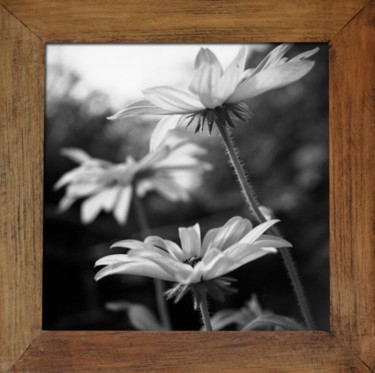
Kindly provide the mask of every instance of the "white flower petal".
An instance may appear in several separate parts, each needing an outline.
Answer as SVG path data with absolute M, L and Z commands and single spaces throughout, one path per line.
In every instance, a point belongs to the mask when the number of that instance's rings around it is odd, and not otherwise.
M 95 219 L 106 204 L 108 190 L 104 190 L 100 192 L 82 202 L 81 207 L 81 219 L 84 224 L 85 224 L 91 223 Z
M 233 265 L 230 266 L 230 271 L 234 270 L 251 261 L 253 261 L 265 255 L 272 253 L 276 253 L 278 251 L 273 248 L 263 246 L 264 244 L 271 243 L 277 247 L 284 247 L 286 241 L 281 239 L 277 241 L 273 239 L 268 240 L 264 240 L 260 242 L 256 242 L 250 245 L 246 244 L 237 244 L 225 251 L 225 255 L 230 258 L 231 258 Z
M 250 68 L 245 70 L 244 70 L 238 83 L 238 85 L 251 77 L 253 74 L 254 76 L 255 68 Z
M 196 70 L 197 69 L 203 66 L 211 65 L 216 67 L 220 72 L 220 76 L 222 73 L 222 67 L 218 59 L 214 53 L 208 48 L 201 48 L 198 53 L 196 57 L 194 66 Z
M 175 113 L 164 109 L 153 104 L 147 100 L 139 100 L 128 105 L 115 114 L 107 118 L 109 120 L 113 120 L 121 118 L 133 117 L 145 115 L 164 115 L 177 114 Z
M 183 261 L 183 253 L 181 249 L 178 245 L 171 241 L 167 240 L 165 240 L 157 236 L 150 236 L 146 238 L 145 243 L 158 247 L 165 250 L 166 251 L 173 257 L 178 260 Z
M 170 258 L 171 256 L 169 253 L 157 247 L 153 246 L 150 245 L 150 248 L 140 249 L 131 250 L 127 253 L 129 257 L 142 258 L 148 258 L 151 256 L 158 256 L 164 258 Z
M 74 182 L 67 187 L 66 192 L 67 195 L 78 198 L 85 197 L 94 194 L 98 193 L 102 190 L 103 186 L 104 185 L 98 182 L 91 182 L 90 184 L 89 180 L 87 183 L 74 183 Z
M 96 267 L 99 266 L 116 264 L 121 263 L 123 263 L 134 262 L 138 260 L 135 258 L 131 258 L 126 254 L 114 254 L 106 256 L 105 256 L 96 261 L 94 266 Z
M 53 189 L 56 190 L 57 190 L 75 180 L 77 176 L 81 175 L 82 171 L 82 167 L 78 167 L 62 175 L 62 177 L 58 179 L 58 181 L 54 184 Z
M 319 51 L 319 47 L 317 47 L 311 50 L 306 51 L 292 58 L 289 62 L 291 62 L 303 60 L 308 58 L 315 54 Z
M 260 247 L 244 245 L 238 245 L 234 250 L 228 253 L 227 250 L 225 253 L 227 257 L 231 258 L 231 264 L 227 268 L 228 273 L 248 263 L 264 256 L 271 253 L 265 250 Z
M 254 228 L 239 241 L 240 244 L 251 244 L 257 240 L 260 236 L 272 226 L 281 220 L 275 219 L 273 219 L 260 224 Z
M 166 248 L 170 254 L 175 256 L 176 258 L 177 259 L 182 261 L 183 259 L 183 252 L 181 248 L 176 244 L 172 241 L 165 239 L 164 238 L 165 245 L 166 243 Z
M 103 193 L 105 196 L 106 197 L 104 202 L 103 203 L 103 210 L 107 212 L 108 212 L 112 211 L 117 200 L 121 188 L 117 186 L 115 186 L 104 190 Z
M 92 157 L 86 152 L 81 149 L 77 148 L 63 148 L 59 153 L 66 157 L 79 164 L 92 160 Z
M 210 168 L 201 169 L 200 166 L 204 166 L 205 164 L 204 162 L 195 168 L 185 169 L 181 169 L 170 171 L 168 177 L 169 180 L 173 180 L 177 187 L 184 191 L 187 195 L 187 199 L 180 198 L 185 201 L 189 201 L 189 192 L 194 190 L 201 186 L 203 181 L 201 177 L 200 177 L 204 170 L 210 170 Z
M 149 245 L 151 245 L 161 249 L 165 252 L 169 252 L 167 249 L 167 245 L 165 241 L 165 240 L 158 236 L 153 236 L 153 235 L 147 237 L 144 242 Z M 181 249 L 180 250 L 181 252 Z
M 187 114 L 201 111 L 205 108 L 200 101 L 196 97 L 189 93 L 176 88 L 165 86 L 160 86 L 147 89 L 143 91 L 144 96 L 153 104 L 163 109 L 168 111 L 172 114 Z
M 233 262 L 231 258 L 221 252 L 220 251 L 220 255 L 219 255 L 206 266 L 206 270 L 204 274 L 204 279 L 207 280 L 213 279 L 224 275 L 230 272 L 230 268 L 233 266 Z
M 220 250 L 224 250 L 240 240 L 251 230 L 252 226 L 251 222 L 247 219 L 237 216 L 230 219 L 217 233 L 217 234 L 210 244 L 209 243 L 208 249 L 212 248 L 216 248 Z
M 292 247 L 292 244 L 288 241 L 280 237 L 275 236 L 271 235 L 262 235 L 256 240 L 255 244 L 262 246 L 265 248 L 277 248 L 288 247 Z
M 128 240 L 124 240 L 118 241 L 114 243 L 110 246 L 111 250 L 113 248 L 124 248 L 133 250 L 142 249 L 153 249 L 153 246 L 150 245 L 138 240 L 126 239 Z
M 217 249 L 213 248 L 213 249 L 207 251 L 203 257 L 202 256 L 202 261 L 206 267 L 210 265 L 214 260 L 223 255 L 221 251 Z
M 205 108 L 213 109 L 216 107 L 221 105 L 224 101 L 216 97 L 220 76 L 218 72 L 215 67 L 211 66 L 202 66 L 196 73 L 189 87 L 190 90 L 197 94 L 200 100 Z
M 153 189 L 158 192 L 161 196 L 170 201 L 175 202 L 179 200 L 185 201 L 186 202 L 190 200 L 190 196 L 186 189 L 177 184 L 175 181 L 170 178 L 165 177 L 165 175 L 156 176 L 152 179 Z
M 95 276 L 95 280 L 97 281 L 107 276 L 117 274 L 137 275 L 142 276 L 148 277 L 155 278 L 167 281 L 173 281 L 173 277 L 162 269 L 159 265 L 146 259 L 144 261 L 140 261 L 125 263 L 120 263 L 107 266 L 99 271 Z
M 284 56 L 293 46 L 293 44 L 289 43 L 283 43 L 272 50 L 258 65 L 255 69 L 254 68 L 253 75 L 254 75 L 260 71 L 263 70 L 273 67 L 281 63 L 284 63 Z
M 278 252 L 276 248 L 272 247 L 264 247 L 262 244 L 262 250 L 267 251 L 269 253 L 276 253 Z
M 119 193 L 115 208 L 114 209 L 114 215 L 119 224 L 125 224 L 127 220 L 128 214 L 130 208 L 132 196 L 132 192 L 133 188 L 130 186 L 128 186 L 121 189 Z
M 241 259 L 240 263 L 235 263 L 231 270 L 233 270 L 240 267 L 241 266 L 253 261 L 254 261 L 266 255 L 271 254 L 275 254 L 268 251 L 260 249 L 260 250 L 250 254 L 248 254 Z
M 192 257 L 199 257 L 201 254 L 201 237 L 200 228 L 199 224 L 195 224 L 194 226 L 186 228 L 179 228 L 179 235 L 181 242 L 181 247 L 184 254 L 186 260 Z
M 177 273 L 176 276 L 177 281 L 181 283 L 186 284 L 196 283 L 202 281 L 202 279 L 204 275 L 205 268 L 204 267 L 204 263 L 200 262 L 196 264 L 194 268 L 190 267 L 191 268 L 191 272 L 188 277 L 187 275 L 181 273 Z
M 229 257 L 233 260 L 233 262 L 239 263 L 245 257 L 252 254 L 265 251 L 264 252 L 266 253 L 263 255 L 267 254 L 267 250 L 263 250 L 263 246 L 260 244 L 255 243 L 253 244 L 237 244 L 232 246 L 232 247 L 225 251 L 225 255 Z
M 178 156 L 195 156 L 208 154 L 208 150 L 205 148 L 191 141 L 185 141 L 179 148 L 174 151 L 180 155 Z
M 160 161 L 164 159 L 169 155 L 171 151 L 170 147 L 165 147 L 158 145 L 159 146 L 155 149 L 151 151 L 141 159 L 138 163 L 137 171 L 147 171 L 151 168 L 154 168 L 155 164 Z M 171 117 L 164 117 L 169 119 L 173 117 Z
M 269 240 L 263 240 L 249 245 L 247 244 L 238 244 L 232 245 L 232 247 L 225 251 L 225 255 L 231 258 L 234 262 L 239 263 L 241 262 L 243 258 L 249 255 L 260 252 L 264 253 L 264 255 L 272 253 L 273 254 L 278 252 L 276 248 L 284 247 L 288 247 L 291 245 L 287 241 L 280 239 L 280 241 L 271 239 Z M 274 246 L 267 246 L 267 244 L 272 245 Z
M 169 152 L 162 158 L 153 165 L 153 169 L 162 168 L 167 168 L 172 166 L 177 167 L 195 166 L 200 164 L 201 161 L 196 158 L 198 156 L 207 154 L 207 150 L 200 146 L 191 142 L 187 142 L 181 143 L 179 145 L 172 148 L 169 148 Z
M 237 85 L 241 79 L 244 69 L 246 61 L 246 49 L 243 45 L 240 49 L 236 57 L 228 67 L 220 79 L 218 83 L 218 89 L 217 87 L 216 97 L 221 101 L 225 102 L 230 95 L 234 92 Z
M 188 278 L 191 274 L 193 269 L 190 265 L 183 263 L 177 260 L 170 256 L 169 257 L 165 256 L 157 255 L 153 254 L 144 254 L 144 258 L 156 264 L 171 276 L 176 282 L 176 276 L 178 275 L 184 278 Z
M 64 212 L 70 208 L 73 203 L 77 200 L 77 198 L 73 196 L 65 195 L 60 201 L 58 205 L 58 210 L 60 213 Z
M 201 248 L 202 254 L 202 255 L 205 254 L 209 246 L 216 236 L 219 231 L 220 231 L 221 227 L 217 228 L 214 228 L 208 231 L 207 232 L 204 237 L 202 244 L 202 250 Z
M 138 162 L 138 170 L 145 170 L 148 168 L 157 169 L 167 167 L 174 164 L 173 162 L 177 160 L 177 166 L 179 161 L 183 161 L 186 159 L 192 159 L 198 164 L 198 160 L 194 156 L 205 153 L 203 148 L 190 142 L 187 140 L 171 141 L 171 137 L 175 137 L 172 134 L 178 131 L 168 129 L 169 126 L 177 126 L 179 123 L 179 119 L 173 116 L 169 116 L 160 121 L 157 126 L 157 128 L 161 122 L 160 131 L 154 131 L 155 136 L 159 138 L 156 144 L 152 144 L 152 150 Z
M 301 60 L 299 61 L 288 62 L 265 70 L 263 70 L 238 85 L 234 93 L 229 98 L 226 102 L 232 103 L 255 97 L 267 91 L 283 87 L 300 79 L 308 73 L 314 67 L 314 61 L 306 60 Z
M 180 115 L 171 115 L 163 118 L 159 121 L 154 130 L 151 136 L 150 141 L 150 152 L 152 152 L 156 151 L 167 135 L 168 131 L 173 129 L 176 128 L 180 121 L 181 117 Z
M 189 86 L 189 90 L 197 95 L 204 107 L 212 109 L 224 103 L 216 95 L 218 91 L 218 87 L 219 81 L 223 73 L 222 71 L 222 67 L 216 56 L 207 48 L 201 48 L 196 58 L 195 66 L 196 68 L 193 78 Z
M 160 169 L 162 171 L 171 171 L 186 170 L 184 169 L 190 170 L 194 170 L 195 166 L 199 169 L 201 168 L 200 165 L 201 161 L 193 156 L 187 155 L 180 156 L 177 152 L 172 152 L 170 157 L 155 164 L 152 169 L 156 170 Z
M 174 130 L 170 130 L 170 132 L 168 132 L 168 136 L 166 137 L 161 145 L 162 147 L 166 146 L 171 148 L 174 149 L 174 148 L 180 146 L 178 145 L 185 144 L 191 142 L 191 136 L 188 132 L 183 129 L 176 129 Z

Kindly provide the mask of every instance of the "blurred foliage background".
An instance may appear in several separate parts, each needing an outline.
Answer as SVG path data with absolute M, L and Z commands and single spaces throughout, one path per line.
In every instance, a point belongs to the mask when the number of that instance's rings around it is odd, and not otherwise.
M 82 79 L 77 73 L 60 63 L 48 64 L 45 129 L 43 320 L 43 328 L 49 330 L 73 330 L 132 329 L 125 313 L 105 310 L 104 305 L 108 301 L 123 300 L 146 305 L 156 312 L 152 280 L 143 277 L 119 275 L 108 277 L 96 284 L 93 279 L 95 273 L 94 262 L 101 257 L 109 254 L 109 243 L 126 238 L 141 238 L 132 210 L 127 224 L 121 227 L 110 214 L 102 214 L 91 225 L 82 225 L 79 217 L 79 202 L 62 215 L 57 212 L 57 205 L 64 191 L 53 192 L 53 186 L 62 174 L 77 165 L 59 154 L 62 147 L 80 147 L 95 157 L 117 162 L 123 161 L 128 153 L 137 159 L 147 153 L 149 137 L 155 122 L 137 118 L 112 122 L 105 119 L 114 112 L 105 91 L 89 90 L 82 95 Z M 270 208 L 281 221 L 279 226 L 285 238 L 294 244 L 293 252 L 318 329 L 329 329 L 329 258 L 328 155 L 328 46 L 320 43 L 320 50 L 314 58 L 316 65 L 308 75 L 292 85 L 266 93 L 247 102 L 255 115 L 247 125 L 239 125 L 234 132 L 241 157 L 248 171 L 261 204 Z M 203 234 L 209 229 L 223 224 L 234 215 L 249 216 L 235 177 L 228 163 L 217 133 L 211 135 L 201 134 L 191 137 L 209 150 L 206 159 L 214 164 L 215 170 L 206 174 L 200 188 L 194 191 L 191 203 L 172 204 L 153 193 L 143 199 L 153 233 L 178 242 L 177 228 L 200 222 Z M 302 321 L 291 286 L 279 255 L 269 255 L 234 271 L 239 292 L 227 298 L 224 303 L 210 302 L 211 312 L 224 308 L 238 308 L 256 292 L 263 307 L 283 315 Z M 191 299 L 187 297 L 176 305 L 169 303 L 174 328 L 180 330 L 197 330 L 200 326 L 198 314 L 192 310 Z M 274 45 L 269 45 L 265 51 L 252 53 L 247 64 L 254 67 Z M 291 56 L 315 47 L 315 44 L 298 44 L 290 51 Z

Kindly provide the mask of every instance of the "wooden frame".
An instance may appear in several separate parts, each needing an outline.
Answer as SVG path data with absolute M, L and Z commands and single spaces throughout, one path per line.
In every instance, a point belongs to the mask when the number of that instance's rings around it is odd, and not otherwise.
M 1 165 L 0 186 L 1 212 L 0 311 L 0 371 L 60 372 L 91 371 L 129 372 L 134 371 L 183 372 L 369 372 L 375 369 L 375 265 L 374 232 L 375 205 L 373 180 L 375 167 L 373 126 L 374 102 L 374 56 L 373 33 L 375 14 L 375 3 L 367 0 L 290 0 L 216 1 L 202 0 L 113 1 L 1 0 L 1 88 L 0 155 Z M 53 332 L 41 330 L 42 244 L 42 192 L 44 96 L 44 43 L 58 42 L 252 42 L 257 41 L 330 42 L 330 164 L 331 332 L 216 332 L 212 333 L 184 332 Z

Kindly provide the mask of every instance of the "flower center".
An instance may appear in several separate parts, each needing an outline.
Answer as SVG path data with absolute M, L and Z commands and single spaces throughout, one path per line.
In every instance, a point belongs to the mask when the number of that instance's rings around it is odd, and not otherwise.
M 200 257 L 194 256 L 190 258 L 185 260 L 184 261 L 183 263 L 191 265 L 193 267 L 199 262 L 203 259 Z
M 243 103 L 239 103 L 227 104 L 224 103 L 223 105 L 215 107 L 214 109 L 208 108 L 202 111 L 185 116 L 186 124 L 186 128 L 192 124 L 196 125 L 195 133 L 203 130 L 207 125 L 208 133 L 211 134 L 214 123 L 219 124 L 225 126 L 233 127 L 237 121 L 243 122 L 245 123 L 251 118 L 252 114 L 247 105 Z

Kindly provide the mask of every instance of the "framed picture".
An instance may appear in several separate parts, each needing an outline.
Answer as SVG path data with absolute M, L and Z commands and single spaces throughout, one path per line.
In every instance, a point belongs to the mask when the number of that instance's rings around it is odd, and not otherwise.
M 373 249 L 373 226 L 374 204 L 373 118 L 374 54 L 371 35 L 375 10 L 373 2 L 349 0 L 342 4 L 328 1 L 276 2 L 218 2 L 180 1 L 172 3 L 149 2 L 145 4 L 125 3 L 32 1 L 28 2 L 2 1 L 1 68 L 2 93 L 1 158 L 2 250 L 0 300 L 0 331 L 2 343 L 0 349 L 0 371 L 68 372 L 81 371 L 113 371 L 280 372 L 351 371 L 370 372 L 375 369 L 373 346 L 375 337 L 375 253 Z M 167 327 L 149 327 L 156 331 L 106 330 L 93 330 L 84 323 L 56 322 L 45 302 L 62 298 L 59 308 L 67 302 L 59 288 L 72 272 L 65 270 L 52 274 L 46 254 L 50 227 L 42 224 L 48 210 L 48 197 L 42 190 L 51 171 L 43 166 L 50 156 L 46 149 L 57 142 L 50 142 L 50 121 L 52 108 L 48 101 L 50 76 L 50 50 L 61 48 L 87 48 L 94 43 L 104 51 L 107 46 L 122 43 L 145 49 L 156 43 L 167 47 L 180 42 L 180 48 L 209 45 L 214 52 L 221 45 L 247 45 L 239 51 L 235 61 L 247 59 L 241 53 L 253 51 L 256 42 L 260 52 L 271 50 L 268 43 L 297 42 L 300 49 L 295 59 L 306 61 L 316 52 L 316 42 L 329 55 L 329 94 L 330 314 L 329 331 L 323 331 L 328 324 L 322 315 L 319 328 L 311 327 L 302 296 L 302 313 L 307 329 L 288 319 L 288 326 L 259 331 L 246 325 L 244 331 L 189 331 L 190 323 L 173 332 Z M 227 113 L 216 111 L 217 103 L 211 103 L 212 96 L 199 96 L 205 106 L 203 119 L 197 118 L 196 125 L 210 127 L 210 115 L 223 126 L 217 126 L 237 175 L 241 180 L 241 162 L 236 162 L 236 154 L 225 134 L 232 118 L 249 113 L 233 99 L 235 93 L 225 99 Z M 189 272 L 183 282 L 180 273 L 174 277 L 185 284 L 187 277 L 206 330 L 212 328 L 205 297 L 208 287 L 203 290 L 191 280 L 197 268 L 208 275 L 200 261 L 209 260 L 203 255 L 180 259 L 184 266 L 189 265 Z M 267 66 L 284 61 L 281 45 L 253 74 L 259 73 Z M 70 148 L 62 152 L 72 159 L 87 159 L 87 153 Z M 87 223 L 96 218 L 98 212 L 86 207 L 81 217 Z M 289 243 L 284 240 L 267 236 L 268 241 L 281 250 Z M 214 58 L 206 48 L 194 64 Z M 266 208 L 258 222 L 271 228 Z M 154 152 L 165 141 L 158 136 L 151 146 Z M 113 209 L 114 218 L 121 224 L 127 218 Z M 101 100 L 96 97 L 90 110 L 98 112 Z M 178 298 L 186 290 L 175 287 L 171 294 Z M 162 188 L 158 191 L 166 198 L 174 198 Z M 65 231 L 55 236 L 55 242 L 64 239 Z M 113 263 L 103 258 L 96 263 L 107 265 Z M 215 276 L 211 276 L 212 286 L 218 286 Z M 142 233 L 142 209 L 138 213 Z M 323 98 L 325 91 L 315 82 Z M 62 128 L 54 134 L 60 140 Z M 281 253 L 288 263 L 287 251 Z M 325 303 L 322 295 L 316 301 Z M 58 61 L 64 54 L 55 54 Z M 70 116 L 67 109 L 61 116 Z M 159 263 L 164 271 L 166 263 Z M 75 95 L 83 94 L 78 88 Z M 64 202 L 70 206 L 74 200 Z M 236 96 L 242 97 L 239 88 Z

